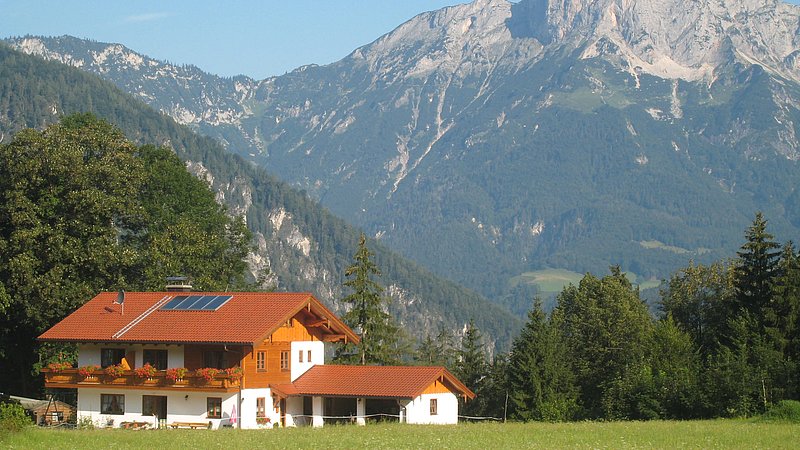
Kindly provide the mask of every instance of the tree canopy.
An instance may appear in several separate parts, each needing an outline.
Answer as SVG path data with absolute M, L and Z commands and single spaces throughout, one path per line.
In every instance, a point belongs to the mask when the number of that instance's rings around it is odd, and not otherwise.
M 169 149 L 134 145 L 117 128 L 89 114 L 67 116 L 43 131 L 28 129 L 18 132 L 10 143 L 0 147 L 0 301 L 0 364 L 17 369 L 19 373 L 4 373 L 2 382 L 20 392 L 30 392 L 34 386 L 17 386 L 30 380 L 29 374 L 36 357 L 35 337 L 102 290 L 163 290 L 166 275 L 187 275 L 203 290 L 244 287 L 246 265 L 243 260 L 249 249 L 250 235 L 241 220 L 228 216 L 206 184 L 187 172 L 183 164 Z

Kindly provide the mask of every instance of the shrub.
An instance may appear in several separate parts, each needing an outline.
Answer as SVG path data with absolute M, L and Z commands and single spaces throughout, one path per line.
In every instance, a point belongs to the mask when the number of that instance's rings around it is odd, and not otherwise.
M 78 420 L 77 427 L 79 429 L 95 429 L 95 425 L 92 419 L 92 417 L 87 415 L 88 416 L 83 416 Z
M 23 407 L 17 403 L 4 403 L 0 405 L 0 431 L 11 432 L 19 431 L 33 423 L 27 415 Z
M 790 400 L 783 400 L 774 405 L 761 416 L 762 420 L 768 421 L 800 423 L 800 401 Z

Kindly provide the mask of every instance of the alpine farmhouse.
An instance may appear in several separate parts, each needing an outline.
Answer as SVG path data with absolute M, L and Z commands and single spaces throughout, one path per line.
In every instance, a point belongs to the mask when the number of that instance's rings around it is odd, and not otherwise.
M 358 342 L 359 336 L 310 293 L 185 292 L 189 287 L 173 286 L 164 292 L 100 293 L 39 337 L 42 342 L 76 343 L 79 349 L 78 367 L 43 368 L 46 389 L 65 388 L 78 389 L 77 418 L 107 427 L 263 428 L 278 426 L 315 426 L 344 421 L 362 424 L 371 416 L 419 424 L 453 424 L 458 422 L 458 396 L 471 400 L 475 395 L 444 367 L 325 365 L 325 343 Z

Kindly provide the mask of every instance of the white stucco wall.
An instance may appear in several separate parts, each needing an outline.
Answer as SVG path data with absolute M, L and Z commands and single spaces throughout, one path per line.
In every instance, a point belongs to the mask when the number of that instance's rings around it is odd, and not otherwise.
M 214 429 L 230 422 L 230 416 L 238 400 L 238 393 L 196 392 L 198 391 L 184 392 L 149 390 L 111 389 L 97 388 L 80 388 L 78 392 L 78 405 L 77 412 L 79 421 L 85 417 L 89 417 L 98 426 L 104 427 L 109 420 L 113 420 L 113 426 L 118 428 L 121 422 L 130 421 L 143 421 L 154 422 L 153 416 L 142 416 L 142 395 L 167 396 L 167 412 L 166 423 L 179 422 L 211 422 Z M 125 396 L 125 413 L 121 415 L 100 414 L 101 394 L 121 394 Z M 222 419 L 208 419 L 207 414 L 207 397 L 222 397 Z M 238 412 L 237 406 L 237 417 L 242 417 Z M 255 396 L 252 403 L 255 404 Z
M 458 404 L 457 397 L 451 393 L 438 393 L 434 394 L 424 394 L 405 405 L 406 411 L 405 421 L 408 423 L 419 424 L 456 424 L 458 421 Z M 437 398 L 437 415 L 430 415 L 430 399 Z
M 101 362 L 101 348 L 123 348 L 126 352 L 135 351 L 135 367 L 141 367 L 143 364 L 143 349 L 167 350 L 168 368 L 179 367 L 184 367 L 184 346 L 180 345 L 144 345 L 140 344 L 124 345 L 98 344 L 83 344 L 79 346 L 78 367 L 95 364 L 100 366 Z
M 256 421 L 257 415 L 257 398 L 262 397 L 265 399 L 265 414 L 271 421 L 268 428 L 270 428 L 275 424 L 280 422 L 280 415 L 273 406 L 273 399 L 271 393 L 271 389 L 267 388 L 262 388 L 258 389 L 244 389 L 241 394 L 242 398 L 241 407 L 241 427 L 244 429 L 251 429 L 260 428 Z
M 293 382 L 300 376 L 316 364 L 324 364 L 324 343 L 320 341 L 296 341 L 291 343 L 290 359 L 291 381 Z M 303 357 L 303 362 L 299 362 L 299 352 L 302 351 Z M 311 351 L 311 361 L 308 360 L 308 352 Z

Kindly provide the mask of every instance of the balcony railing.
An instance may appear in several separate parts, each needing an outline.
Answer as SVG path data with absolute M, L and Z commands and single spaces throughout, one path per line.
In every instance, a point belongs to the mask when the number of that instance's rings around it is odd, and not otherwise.
M 238 389 L 240 385 L 240 376 L 231 376 L 223 372 L 208 380 L 202 376 L 189 372 L 182 379 L 172 380 L 166 377 L 166 371 L 157 371 L 152 377 L 143 377 L 136 375 L 133 370 L 126 370 L 120 376 L 107 375 L 103 370 L 97 370 L 86 376 L 80 374 L 76 368 L 65 369 L 57 371 L 45 368 L 41 370 L 45 377 L 45 386 L 49 388 L 113 387 L 132 388 L 153 388 L 169 390 L 191 390 L 214 391 L 225 391 Z

